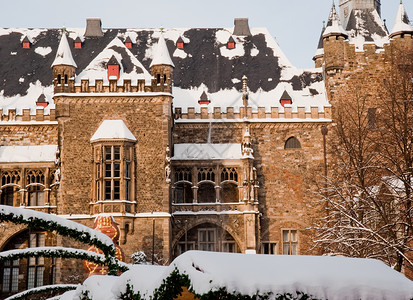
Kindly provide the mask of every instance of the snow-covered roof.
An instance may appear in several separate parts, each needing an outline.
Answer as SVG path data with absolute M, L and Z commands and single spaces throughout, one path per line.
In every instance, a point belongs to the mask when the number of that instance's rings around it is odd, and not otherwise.
M 122 120 L 104 120 L 102 123 L 93 135 L 89 141 L 94 142 L 102 140 L 111 140 L 115 139 L 128 140 L 135 142 L 138 141 Z
M 94 276 L 88 279 L 70 296 L 81 295 L 82 291 L 89 290 L 92 299 L 116 299 L 125 292 L 127 283 L 131 285 L 134 291 L 140 293 L 146 300 L 152 296 L 154 291 L 176 268 L 180 274 L 187 274 L 190 280 L 192 289 L 197 293 L 201 295 L 224 288 L 230 293 L 238 293 L 249 296 L 270 294 L 268 299 L 275 299 L 278 294 L 303 292 L 317 299 L 341 300 L 345 299 L 382 300 L 407 300 L 413 297 L 413 283 L 399 272 L 395 271 L 379 260 L 341 257 L 313 256 L 259 255 L 192 251 L 188 251 L 177 258 L 167 267 L 143 265 L 136 265 L 119 277 L 101 276 Z M 61 299 L 68 299 L 65 294 Z
M 77 66 L 72 56 L 72 55 L 67 38 L 66 34 L 67 33 L 63 32 L 56 55 L 55 59 L 52 64 L 52 67 L 58 65 L 63 65 L 72 66 L 76 68 Z
M 107 65 L 112 61 L 120 65 L 119 79 L 122 83 L 126 79 L 134 80 L 133 84 L 137 84 L 136 80 L 143 79 L 149 84 L 151 77 L 150 73 L 145 68 L 142 64 L 123 43 L 118 37 L 115 37 L 89 64 L 75 79 L 75 84 L 80 84 L 82 79 L 88 79 L 90 84 L 94 85 L 96 79 L 103 79 L 103 84 L 106 85 L 109 83 Z
M 241 144 L 209 144 L 211 143 L 203 144 L 174 144 L 174 153 L 173 160 L 203 160 L 226 159 L 242 159 L 241 148 Z
M 233 36 L 232 28 L 176 28 L 166 29 L 162 34 L 160 30 L 146 29 L 106 29 L 102 37 L 85 39 L 81 49 L 74 49 L 74 41 L 84 34 L 84 28 L 67 28 L 67 42 L 77 66 L 75 80 L 75 85 L 80 85 L 82 79 L 89 79 L 90 85 L 97 79 L 104 79 L 104 85 L 108 84 L 106 64 L 113 54 L 120 63 L 120 76 L 118 85 L 122 85 L 123 79 L 132 79 L 132 85 L 136 85 L 136 79 L 144 79 L 148 83 L 151 78 L 147 71 L 153 61 L 159 39 L 164 46 L 163 50 L 168 50 L 171 60 L 175 66 L 173 82 L 174 107 L 181 107 L 184 112 L 189 106 L 199 109 L 198 100 L 204 89 L 212 100 L 207 109 L 214 106 L 221 107 L 224 113 L 227 106 L 239 106 L 234 100 L 241 102 L 242 76 L 248 76 L 248 86 L 251 98 L 250 104 L 255 108 L 265 106 L 268 111 L 272 105 L 279 105 L 279 99 L 285 87 L 296 103 L 304 103 L 305 107 L 316 106 L 322 107 L 327 102 L 321 69 L 298 69 L 292 65 L 271 34 L 264 28 L 251 28 L 251 36 Z M 33 114 L 36 107 L 36 101 L 43 91 L 49 104 L 45 111 L 47 115 L 49 108 L 54 108 L 51 66 L 55 59 L 61 33 L 59 29 L 0 29 L 0 43 L 4 54 L 0 56 L 0 107 L 5 115 L 9 109 L 17 108 L 18 115 L 23 108 L 30 108 Z M 26 35 L 33 41 L 31 49 L 21 49 L 21 41 Z M 231 36 L 235 39 L 236 48 L 227 49 L 227 41 Z M 123 42 L 128 36 L 133 42 L 133 48 L 127 49 Z M 177 49 L 176 42 L 180 37 L 185 43 L 184 49 Z M 162 43 L 161 36 L 166 43 Z
M 384 23 L 380 17 L 376 9 L 353 9 L 349 17 L 346 29 L 348 33 L 349 37 L 350 43 L 354 44 L 357 50 L 362 51 L 364 43 L 373 43 L 378 48 L 383 48 L 385 43 L 389 43 L 388 33 L 386 27 Z
M 341 24 L 341 22 L 336 10 L 334 2 L 333 4 L 330 13 L 326 28 L 325 29 L 323 35 L 323 37 L 327 37 L 333 35 L 342 35 L 346 37 L 348 36 L 348 34 L 344 29 Z
M 411 25 L 406 11 L 404 5 L 401 0 L 398 10 L 394 24 L 393 28 L 390 35 L 392 37 L 395 35 L 402 33 L 413 33 L 413 26 Z
M 56 158 L 57 145 L 42 145 L 38 146 L 0 146 L 0 163 L 12 163 L 16 162 L 20 163 L 35 162 L 54 162 Z
M 157 44 L 153 55 L 153 59 L 150 65 L 150 67 L 154 66 L 155 65 L 168 65 L 174 67 L 174 65 L 169 54 L 169 51 L 166 44 L 163 34 L 161 34 Z

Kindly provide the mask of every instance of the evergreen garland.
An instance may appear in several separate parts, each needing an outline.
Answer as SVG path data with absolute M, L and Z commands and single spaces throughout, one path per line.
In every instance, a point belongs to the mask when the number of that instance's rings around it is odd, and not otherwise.
M 162 284 L 155 290 L 153 300 L 172 300 L 182 293 L 183 290 L 182 287 L 186 287 L 190 290 L 190 280 L 187 274 L 180 274 L 177 268 L 176 267 L 172 273 L 169 276 L 163 280 Z
M 6 298 L 6 300 L 10 300 L 27 299 L 28 296 L 35 295 L 46 292 L 53 292 L 54 294 L 58 293 L 62 293 L 71 290 L 75 290 L 78 286 L 79 285 L 66 284 L 64 285 L 51 285 L 33 288 Z

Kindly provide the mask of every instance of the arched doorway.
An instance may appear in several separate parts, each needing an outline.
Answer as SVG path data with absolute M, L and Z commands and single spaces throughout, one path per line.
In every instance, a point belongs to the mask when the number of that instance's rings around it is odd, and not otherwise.
M 211 223 L 203 223 L 186 231 L 184 235 L 180 238 L 176 245 L 174 249 L 174 257 L 175 257 L 187 251 L 192 250 L 210 251 L 219 252 L 225 252 L 238 253 L 240 252 L 240 248 L 232 235 L 227 231 L 221 227 L 215 224 Z

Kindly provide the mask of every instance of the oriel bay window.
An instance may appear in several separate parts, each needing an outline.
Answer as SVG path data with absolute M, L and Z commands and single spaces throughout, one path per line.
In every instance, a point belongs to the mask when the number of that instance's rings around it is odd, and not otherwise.
M 133 176 L 132 167 L 133 147 L 128 143 L 122 143 L 124 144 L 98 145 L 94 146 L 95 158 L 95 200 L 99 201 L 104 200 L 108 201 L 125 200 L 130 201 L 132 197 L 132 180 Z

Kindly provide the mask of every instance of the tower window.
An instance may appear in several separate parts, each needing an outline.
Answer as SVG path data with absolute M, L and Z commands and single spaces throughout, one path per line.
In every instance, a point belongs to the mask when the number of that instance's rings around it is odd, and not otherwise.
M 104 149 L 105 152 L 104 157 L 105 158 L 104 163 L 104 200 L 119 200 L 120 198 L 120 154 L 120 146 L 105 146 Z
M 60 85 L 61 83 L 61 74 L 58 74 L 57 77 L 57 84 Z
M 157 74 L 157 84 L 160 84 L 161 80 L 161 75 L 159 74 Z
M 299 141 L 294 137 L 290 137 L 285 143 L 284 149 L 297 149 L 301 148 L 301 145 Z
M 68 76 L 66 73 L 64 76 L 64 83 L 65 85 L 68 84 Z

